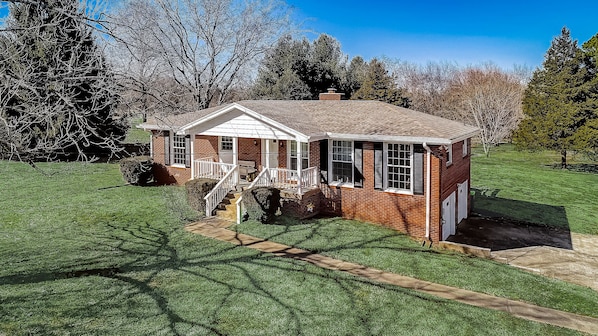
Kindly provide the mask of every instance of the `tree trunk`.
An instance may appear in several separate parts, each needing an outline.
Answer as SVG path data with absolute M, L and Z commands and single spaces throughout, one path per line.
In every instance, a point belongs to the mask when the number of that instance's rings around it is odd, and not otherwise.
M 565 150 L 561 150 L 561 167 L 562 169 L 566 169 L 567 167 L 567 151 Z

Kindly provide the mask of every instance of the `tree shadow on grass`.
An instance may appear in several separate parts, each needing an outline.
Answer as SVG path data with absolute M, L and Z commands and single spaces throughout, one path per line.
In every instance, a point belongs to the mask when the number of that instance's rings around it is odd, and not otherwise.
M 145 320 L 145 324 L 158 323 L 154 320 L 165 320 L 152 332 L 171 335 L 204 334 L 221 335 L 260 332 L 290 334 L 319 333 L 311 328 L 323 328 L 332 323 L 348 322 L 355 325 L 345 333 L 368 334 L 383 333 L 383 325 L 393 321 L 382 321 L 372 312 L 378 309 L 378 290 L 382 290 L 388 295 L 398 295 L 409 302 L 422 302 L 428 312 L 441 317 L 449 308 L 451 317 L 483 328 L 482 321 L 477 321 L 471 313 L 465 313 L 459 304 L 398 287 L 379 284 L 369 280 L 319 268 L 300 261 L 276 256 L 200 237 L 183 238 L 178 230 L 155 228 L 148 224 L 136 226 L 122 226 L 107 224 L 109 230 L 95 236 L 72 238 L 86 240 L 95 245 L 95 252 L 104 252 L 104 256 L 78 260 L 76 264 L 66 266 L 56 273 L 46 272 L 4 276 L 0 278 L 1 284 L 32 284 L 43 287 L 45 281 L 84 281 L 92 285 L 98 279 L 105 279 L 109 288 L 117 288 L 118 296 L 125 302 L 116 302 L 108 295 L 96 302 L 87 303 L 90 298 L 81 297 L 77 302 L 77 306 L 68 308 L 70 318 L 79 321 L 102 319 L 107 325 L 114 316 L 102 312 L 118 311 L 133 323 Z M 34 312 L 45 294 L 39 294 L 35 298 L 24 294 L 16 294 L 3 300 L 6 304 L 17 305 L 27 304 Z M 44 332 L 52 333 L 67 329 L 80 333 L 94 333 L 92 329 L 82 329 L 58 324 L 44 326 Z M 54 296 L 82 296 L 75 287 L 70 294 L 67 286 L 62 293 L 53 292 Z M 111 258 L 115 265 L 106 269 L 92 266 Z M 21 309 L 4 312 L 18 320 Z M 275 327 L 271 320 L 280 319 L 284 322 Z M 193 303 L 189 305 L 180 304 L 181 297 Z M 151 306 L 146 310 L 140 309 L 137 305 Z M 319 286 L 326 286 L 327 291 L 320 291 Z M 114 258 L 115 251 L 123 258 Z M 327 300 L 318 295 L 330 295 Z M 314 290 L 304 290 L 303 285 Z M 266 316 L 260 316 L 257 312 L 263 312 Z
M 581 172 L 585 173 L 598 174 L 598 164 L 591 164 L 578 163 L 574 164 L 567 164 L 567 166 L 566 170 L 576 172 Z M 556 169 L 562 169 L 562 168 L 561 164 L 553 164 L 548 166 L 551 168 Z
M 565 208 L 561 206 L 556 206 L 516 200 L 506 199 L 497 197 L 499 190 L 478 189 L 472 188 L 473 210 L 475 214 L 458 225 L 456 234 L 446 239 L 449 241 L 488 248 L 495 251 L 533 246 L 549 246 L 567 249 L 572 249 L 571 234 Z

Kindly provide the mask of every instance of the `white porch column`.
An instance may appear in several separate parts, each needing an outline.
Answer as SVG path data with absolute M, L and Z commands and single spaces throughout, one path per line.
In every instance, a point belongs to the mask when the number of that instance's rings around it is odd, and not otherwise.
M 233 137 L 233 143 L 232 154 L 233 158 L 232 163 L 236 166 L 238 166 L 238 137 Z M 238 168 L 237 171 L 237 175 L 236 180 L 239 181 L 240 181 L 240 173 Z
M 262 139 L 260 140 L 264 142 L 265 150 L 265 168 L 271 168 L 270 159 L 270 142 L 273 140 L 267 139 Z
M 190 153 L 191 173 L 191 179 L 194 179 L 195 177 L 196 172 L 195 171 L 195 159 L 194 146 L 195 134 L 193 133 L 191 134 L 190 135 Z
M 296 141 L 297 147 L 296 145 L 297 153 L 296 151 L 297 158 L 296 163 L 297 161 L 297 180 L 298 194 L 302 194 L 302 147 L 302 143 L 298 141 Z

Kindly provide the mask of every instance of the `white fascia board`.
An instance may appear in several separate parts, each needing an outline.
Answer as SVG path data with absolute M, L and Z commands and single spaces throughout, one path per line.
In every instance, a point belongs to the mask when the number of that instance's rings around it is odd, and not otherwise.
M 309 139 L 309 137 L 297 131 L 258 113 L 237 103 L 233 103 L 228 106 L 222 109 L 216 111 L 206 116 L 186 125 L 182 126 L 179 130 L 179 132 L 187 133 L 190 129 L 208 121 L 230 112 L 235 109 L 239 110 L 248 115 L 266 124 L 270 125 L 279 129 L 295 137 L 297 141 L 302 142 L 307 142 Z
M 478 128 L 477 130 L 467 133 L 455 138 L 451 139 L 451 144 L 463 141 L 464 140 L 471 138 L 479 134 L 480 132 L 480 130 Z
M 374 135 L 345 134 L 333 133 L 327 133 L 329 139 L 340 140 L 360 141 L 381 142 L 393 142 L 415 144 L 419 144 L 426 143 L 432 145 L 449 145 L 452 143 L 450 139 L 438 138 L 424 137 L 402 136 Z

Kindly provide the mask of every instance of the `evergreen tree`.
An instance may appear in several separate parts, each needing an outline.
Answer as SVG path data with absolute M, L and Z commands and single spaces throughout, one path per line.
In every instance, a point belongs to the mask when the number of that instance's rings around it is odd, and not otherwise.
M 409 107 L 409 100 L 401 89 L 397 88 L 393 78 L 388 73 L 383 63 L 374 58 L 370 62 L 365 77 L 358 90 L 352 95 L 351 99 L 360 100 L 376 100 L 385 102 L 399 106 L 405 107 Z
M 305 81 L 308 77 L 308 61 L 307 57 L 309 52 L 310 46 L 308 41 L 304 40 L 299 41 L 293 40 L 291 36 L 285 36 L 278 41 L 276 45 L 264 58 L 258 72 L 258 77 L 252 89 L 252 96 L 256 98 L 267 99 L 287 99 L 294 100 L 311 99 L 311 94 L 310 89 Z
M 289 99 L 293 100 L 304 99 L 318 99 L 319 94 L 331 87 L 341 88 L 341 79 L 344 75 L 344 57 L 336 40 L 328 35 L 322 35 L 311 44 L 305 39 L 298 41 L 289 36 L 280 39 L 276 45 L 265 57 L 259 69 L 257 79 L 252 89 L 253 98 L 272 99 Z
M 524 120 L 520 124 L 514 135 L 514 140 L 520 148 L 531 149 L 547 149 L 559 151 L 561 155 L 561 166 L 566 169 L 567 161 L 567 151 L 574 150 L 582 150 L 577 132 L 592 121 L 594 113 L 588 108 L 587 83 L 591 75 L 590 69 L 584 66 L 583 53 L 579 48 L 576 41 L 572 40 L 568 29 L 564 27 L 561 32 L 552 42 L 541 68 L 536 69 L 524 94 L 523 103 Z
M 0 127 L 0 148 L 3 156 L 16 156 L 23 160 L 54 159 L 58 157 L 75 157 L 87 160 L 88 155 L 107 150 L 116 150 L 125 130 L 119 121 L 114 119 L 113 112 L 117 96 L 116 84 L 107 68 L 102 54 L 96 45 L 83 10 L 77 0 L 44 0 L 32 2 L 23 2 L 12 4 L 0 47 L 0 79 L 0 96 L 0 117 L 4 122 Z
M 598 33 L 582 45 L 582 50 L 583 64 L 586 77 L 581 91 L 586 96 L 582 108 L 587 120 L 578 130 L 575 135 L 574 142 L 576 145 L 576 149 L 584 152 L 595 159 L 598 159 Z
M 351 61 L 346 71 L 340 87 L 346 98 L 350 99 L 354 93 L 360 89 L 361 85 L 364 81 L 368 70 L 368 65 L 366 61 L 360 56 L 355 56 Z

